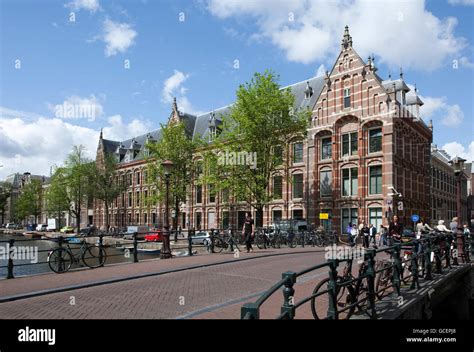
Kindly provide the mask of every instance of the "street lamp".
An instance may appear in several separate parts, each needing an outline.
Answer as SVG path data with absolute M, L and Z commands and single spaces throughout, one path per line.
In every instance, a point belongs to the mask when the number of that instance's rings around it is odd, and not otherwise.
M 173 162 L 169 160 L 164 160 L 161 164 L 164 170 L 166 190 L 165 203 L 164 227 L 163 238 L 163 243 L 160 256 L 161 259 L 167 259 L 172 257 L 170 247 L 169 219 L 169 189 L 170 177 L 173 166 Z
M 457 220 L 458 230 L 462 227 L 462 219 L 461 196 L 461 184 L 462 174 L 464 167 L 464 163 L 466 160 L 457 156 L 449 162 L 453 167 L 456 179 L 457 197 L 457 215 L 458 219 Z M 454 234 L 456 240 L 457 246 L 457 254 L 454 259 L 454 264 L 457 264 L 458 257 L 461 257 L 465 258 L 464 253 L 465 246 L 464 235 L 458 231 L 458 234 Z
M 458 223 L 458 227 L 461 227 L 462 221 L 461 197 L 461 184 L 462 174 L 464 167 L 464 163 L 466 160 L 457 156 L 456 157 L 452 159 L 449 163 L 453 166 L 454 170 L 454 173 L 456 177 L 457 199 L 457 211 Z

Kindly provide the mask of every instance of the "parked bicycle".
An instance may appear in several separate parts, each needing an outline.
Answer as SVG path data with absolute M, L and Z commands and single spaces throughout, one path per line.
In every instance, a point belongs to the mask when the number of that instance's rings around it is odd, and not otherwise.
M 96 268 L 104 265 L 106 258 L 106 253 L 104 249 L 97 245 L 87 243 L 83 238 L 78 252 L 74 254 L 68 241 L 65 247 L 58 247 L 49 253 L 47 261 L 51 270 L 57 273 L 63 273 L 69 271 L 73 263 L 74 264 L 78 264 L 82 261 L 83 264 L 90 268 Z
M 337 277 L 336 297 L 338 310 L 340 319 L 349 319 L 354 313 L 356 309 L 360 312 L 365 312 L 368 302 L 368 282 L 366 273 L 369 265 L 364 261 L 359 265 L 357 278 L 353 276 L 352 271 L 353 259 L 347 261 L 343 269 L 342 275 Z M 318 283 L 313 292 L 313 296 L 311 300 L 311 309 L 314 319 L 320 319 L 320 317 L 326 317 L 329 302 L 326 294 L 315 296 L 320 292 L 327 290 L 330 279 L 326 278 Z

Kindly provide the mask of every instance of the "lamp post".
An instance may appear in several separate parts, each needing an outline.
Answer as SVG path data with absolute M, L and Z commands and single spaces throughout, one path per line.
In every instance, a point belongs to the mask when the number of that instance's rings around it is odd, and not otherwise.
M 169 160 L 165 160 L 161 164 L 164 170 L 166 190 L 165 203 L 164 226 L 163 239 L 163 243 L 161 252 L 160 257 L 162 259 L 167 259 L 172 257 L 170 247 L 169 219 L 169 187 L 171 171 L 173 167 L 173 163 Z
M 466 160 L 457 156 L 451 160 L 450 163 L 453 167 L 454 169 L 454 173 L 456 177 L 457 199 L 457 211 L 458 223 L 458 227 L 462 227 L 462 217 L 461 196 L 461 186 L 462 172 L 464 167 L 464 163 Z
M 455 264 L 457 264 L 457 258 L 460 257 L 465 258 L 464 253 L 465 246 L 464 239 L 464 235 L 459 230 L 462 226 L 462 218 L 461 195 L 461 184 L 462 174 L 464 167 L 464 163 L 466 160 L 457 156 L 451 160 L 450 163 L 453 166 L 456 179 L 457 197 L 457 217 L 458 231 L 455 235 L 457 247 L 457 254 L 455 257 Z

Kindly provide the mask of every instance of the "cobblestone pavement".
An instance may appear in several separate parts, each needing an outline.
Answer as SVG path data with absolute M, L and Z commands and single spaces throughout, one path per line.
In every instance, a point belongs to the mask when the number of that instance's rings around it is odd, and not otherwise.
M 298 271 L 324 261 L 324 253 L 322 249 L 314 248 L 291 249 L 259 251 L 249 254 L 242 254 L 239 259 L 233 259 L 232 254 L 180 258 L 164 261 L 151 261 L 134 264 L 112 266 L 93 270 L 86 270 L 60 275 L 50 274 L 18 279 L 0 281 L 0 294 L 4 296 L 103 280 L 166 270 L 221 262 L 230 259 L 229 263 L 180 271 L 91 287 L 33 297 L 0 304 L 0 318 L 27 319 L 33 318 L 54 319 L 168 318 L 239 318 L 241 304 L 252 301 L 281 278 L 281 273 L 289 270 Z M 310 294 L 316 283 L 327 275 L 327 269 L 312 273 L 296 286 L 296 299 L 305 294 Z M 262 317 L 273 317 L 279 313 L 279 307 L 282 302 L 282 295 L 278 293 L 262 308 Z M 275 256 L 270 254 L 285 254 Z M 306 313 L 299 316 L 306 317 Z

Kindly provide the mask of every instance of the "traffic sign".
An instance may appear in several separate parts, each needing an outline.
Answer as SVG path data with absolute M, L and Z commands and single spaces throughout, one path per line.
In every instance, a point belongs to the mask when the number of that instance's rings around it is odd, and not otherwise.
M 418 222 L 419 218 L 420 220 L 419 215 L 415 214 L 414 214 L 411 216 L 412 221 L 414 222 Z

